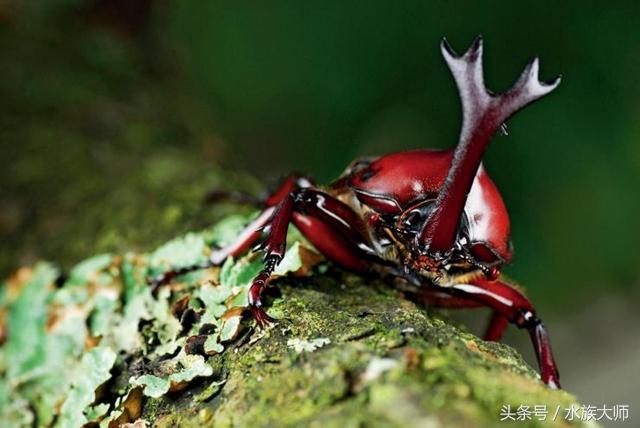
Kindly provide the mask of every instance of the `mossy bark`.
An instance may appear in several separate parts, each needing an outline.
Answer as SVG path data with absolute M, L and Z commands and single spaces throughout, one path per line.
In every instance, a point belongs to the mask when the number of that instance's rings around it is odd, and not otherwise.
M 237 297 L 220 297 L 226 302 L 217 318 L 205 324 L 206 312 L 200 311 L 194 327 L 185 327 L 184 307 L 189 300 L 203 302 L 194 307 L 214 312 L 216 302 L 199 290 L 203 287 L 220 291 L 231 276 L 216 268 L 202 276 L 186 277 L 154 299 L 142 280 L 160 254 L 200 256 L 204 242 L 194 234 L 164 246 L 150 256 L 129 254 L 123 257 L 107 255 L 92 258 L 75 267 L 66 281 L 53 289 L 54 269 L 44 264 L 19 274 L 7 283 L 2 301 L 2 332 L 9 335 L 0 351 L 0 414 L 14 417 L 31 402 L 37 409 L 33 415 L 38 426 L 45 416 L 47 425 L 71 426 L 69 415 L 110 428 L 122 423 L 145 422 L 162 427 L 300 426 L 409 427 L 583 426 L 579 416 L 567 421 L 565 411 L 578 403 L 570 393 L 547 388 L 516 351 L 505 344 L 485 342 L 406 298 L 401 291 L 377 276 L 360 277 L 323 263 L 306 276 L 287 275 L 276 279 L 265 300 L 268 312 L 280 321 L 261 331 L 248 316 L 225 334 L 227 315 L 238 321 Z M 207 328 L 218 343 L 219 350 L 199 359 L 196 375 L 185 375 L 191 368 L 180 355 L 204 351 L 186 351 L 190 339 Z M 229 266 L 240 266 L 244 276 L 256 268 L 256 256 L 248 264 L 241 260 Z M 160 390 L 167 375 L 184 380 Z M 66 383 L 63 372 L 55 373 L 57 367 L 73 375 L 73 380 Z M 546 420 L 532 410 L 543 407 L 548 414 Z M 45 398 L 52 406 L 44 409 L 36 401 Z M 515 421 L 503 421 L 507 407 Z M 77 361 L 70 365 L 50 354 Z M 110 361 L 106 367 L 94 362 L 99 358 Z M 12 358 L 23 361 L 19 367 L 11 367 Z M 165 366 L 166 360 L 177 360 L 177 365 Z M 57 393 L 50 382 L 61 382 Z M 68 338 L 78 343 L 69 347 Z M 73 369 L 81 362 L 83 370 Z M 36 298 L 40 304 L 29 305 Z
M 269 312 L 281 321 L 264 333 L 252 329 L 244 332 L 232 347 L 210 361 L 215 369 L 213 378 L 194 388 L 166 398 L 150 399 L 144 405 L 143 418 L 160 426 L 299 426 L 480 427 L 510 424 L 500 421 L 502 407 L 509 405 L 515 411 L 520 405 L 545 405 L 550 414 L 546 422 L 535 418 L 511 423 L 515 426 L 560 426 L 580 424 L 563 420 L 564 410 L 576 402 L 568 392 L 547 389 L 539 380 L 538 376 L 512 348 L 502 344 L 485 342 L 430 314 L 384 283 L 337 272 L 330 274 L 303 279 L 289 278 L 278 281 L 279 296 L 269 299 Z M 330 340 L 327 344 L 312 351 L 296 351 L 291 344 L 294 338 L 310 342 L 320 338 Z M 555 422 L 549 419 L 559 405 L 562 411 Z

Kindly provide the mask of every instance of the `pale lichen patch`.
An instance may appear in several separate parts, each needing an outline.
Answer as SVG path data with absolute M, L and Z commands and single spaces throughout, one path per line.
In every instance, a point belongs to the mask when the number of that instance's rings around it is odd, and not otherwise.
M 292 349 L 297 353 L 308 352 L 313 352 L 318 349 L 332 342 L 327 338 L 319 338 L 308 340 L 301 339 L 297 338 L 292 338 L 287 341 L 287 346 Z

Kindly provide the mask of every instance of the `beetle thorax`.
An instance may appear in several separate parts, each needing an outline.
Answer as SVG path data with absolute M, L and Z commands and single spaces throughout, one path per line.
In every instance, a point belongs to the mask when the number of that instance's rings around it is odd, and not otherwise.
M 419 202 L 397 215 L 383 215 L 360 201 L 353 192 L 347 191 L 337 196 L 359 214 L 365 223 L 371 244 L 377 256 L 397 266 L 400 271 L 404 272 L 410 277 L 421 278 L 421 282 L 427 282 L 443 286 L 458 284 L 480 276 L 497 275 L 491 271 L 499 263 L 491 263 L 484 265 L 473 258 L 472 251 L 473 243 L 470 238 L 472 227 L 466 212 L 462 219 L 455 245 L 450 253 L 441 257 L 435 257 L 422 253 L 420 247 L 416 245 L 415 238 L 432 210 L 434 200 L 426 200 Z

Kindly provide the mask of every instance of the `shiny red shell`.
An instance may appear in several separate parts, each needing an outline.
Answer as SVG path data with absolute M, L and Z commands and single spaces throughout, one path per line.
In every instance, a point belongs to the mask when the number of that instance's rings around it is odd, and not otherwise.
M 453 156 L 453 150 L 436 150 L 421 149 L 395 153 L 380 157 L 361 169 L 357 169 L 348 178 L 347 184 L 355 193 L 360 202 L 383 214 L 397 215 L 420 200 L 435 199 L 443 185 L 450 167 Z M 482 243 L 488 246 L 507 263 L 512 255 L 510 244 L 510 227 L 509 216 L 499 191 L 481 165 L 475 178 L 465 205 L 465 212 L 470 222 L 470 237 L 472 243 Z

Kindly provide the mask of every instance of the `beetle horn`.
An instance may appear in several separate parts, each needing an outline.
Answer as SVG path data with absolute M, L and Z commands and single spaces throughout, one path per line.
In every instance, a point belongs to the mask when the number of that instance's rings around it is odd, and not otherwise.
M 459 57 L 444 38 L 441 44 L 441 51 L 453 75 L 460 95 L 463 114 L 462 128 L 459 139 L 447 177 L 435 203 L 435 207 L 417 238 L 419 243 L 423 245 L 429 255 L 446 255 L 453 247 L 458 227 L 465 203 L 485 151 L 493 136 L 508 118 L 527 105 L 554 90 L 560 82 L 560 76 L 549 82 L 540 82 L 538 78 L 539 63 L 537 57 L 527 64 L 523 72 L 510 89 L 499 95 L 494 94 L 485 87 L 483 75 L 482 59 L 483 41 L 479 36 L 474 39 L 468 51 Z

